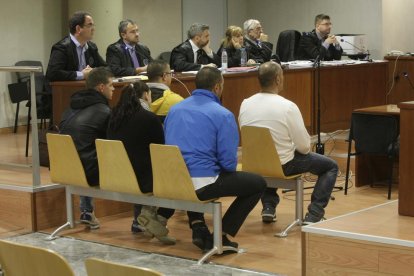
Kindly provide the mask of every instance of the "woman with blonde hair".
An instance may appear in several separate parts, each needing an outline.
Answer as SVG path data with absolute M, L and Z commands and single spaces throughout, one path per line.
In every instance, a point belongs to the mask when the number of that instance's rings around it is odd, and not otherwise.
M 241 49 L 243 46 L 243 31 L 241 27 L 235 26 L 229 26 L 225 33 L 225 37 L 222 41 L 222 43 L 217 53 L 218 56 L 221 56 L 223 49 L 225 49 L 227 53 L 228 57 L 228 67 L 233 67 L 244 66 L 241 63 Z M 253 60 L 247 60 L 249 53 L 246 53 L 246 62 L 249 64 L 256 62 Z

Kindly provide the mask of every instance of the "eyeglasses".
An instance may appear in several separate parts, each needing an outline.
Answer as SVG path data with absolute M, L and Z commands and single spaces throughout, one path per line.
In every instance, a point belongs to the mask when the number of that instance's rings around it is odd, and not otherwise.
M 171 75 L 173 78 L 175 76 L 174 72 L 164 72 L 163 75 Z

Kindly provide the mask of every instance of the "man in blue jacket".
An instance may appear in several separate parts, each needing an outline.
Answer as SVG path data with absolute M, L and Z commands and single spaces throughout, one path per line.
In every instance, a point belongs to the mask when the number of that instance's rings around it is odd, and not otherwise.
M 237 248 L 238 244 L 229 240 L 227 234 L 234 237 L 237 233 L 249 213 L 256 205 L 266 186 L 265 180 L 260 176 L 245 172 L 236 172 L 237 160 L 237 148 L 239 143 L 238 128 L 233 114 L 222 106 L 219 99 L 223 90 L 224 80 L 219 70 L 211 67 L 203 67 L 195 77 L 196 88 L 190 97 L 172 107 L 165 121 L 165 143 L 172 145 L 178 145 L 188 168 L 197 195 L 200 200 L 206 200 L 226 196 L 237 196 L 225 214 L 222 221 L 223 238 L 223 245 Z M 193 233 L 193 243 L 202 249 L 207 250 L 212 247 L 212 237 L 203 219 L 192 221 L 190 216 L 190 222 Z

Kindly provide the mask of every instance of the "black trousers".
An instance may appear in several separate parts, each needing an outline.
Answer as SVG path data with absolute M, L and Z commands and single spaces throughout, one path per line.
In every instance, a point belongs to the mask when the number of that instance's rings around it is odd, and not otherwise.
M 261 197 L 266 187 L 266 183 L 263 177 L 255 174 L 244 172 L 221 172 L 215 183 L 206 186 L 196 191 L 197 195 L 200 200 L 207 200 L 220 197 L 231 196 L 236 196 L 236 199 L 231 204 L 223 217 L 222 224 L 222 228 L 223 232 L 234 237 L 237 233 L 250 212 L 254 208 Z

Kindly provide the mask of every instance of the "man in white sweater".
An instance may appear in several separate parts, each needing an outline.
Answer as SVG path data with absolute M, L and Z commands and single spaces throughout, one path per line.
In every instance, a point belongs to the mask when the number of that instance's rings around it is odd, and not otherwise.
M 305 127 L 301 113 L 296 104 L 277 94 L 283 89 L 283 71 L 277 63 L 271 62 L 266 62 L 259 67 L 258 76 L 262 91 L 243 101 L 240 109 L 239 122 L 240 127 L 245 126 L 256 126 L 269 128 L 277 150 L 285 175 L 291 175 L 309 172 L 318 176 L 318 179 L 311 197 L 311 202 L 308 207 L 308 211 L 304 220 L 304 224 L 308 224 L 317 222 L 323 219 L 325 211 L 324 210 L 328 203 L 337 177 L 338 167 L 335 161 L 325 156 L 316 153 L 310 152 L 310 137 Z M 279 201 L 279 197 L 277 193 L 277 189 L 271 188 L 267 188 L 261 199 L 263 205 L 262 218 L 263 222 L 268 223 L 276 221 L 275 209 Z

